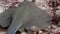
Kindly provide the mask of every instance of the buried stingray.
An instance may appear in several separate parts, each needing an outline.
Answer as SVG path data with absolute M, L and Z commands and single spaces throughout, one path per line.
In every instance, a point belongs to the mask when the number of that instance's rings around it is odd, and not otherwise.
M 26 1 L 22 3 L 19 7 L 11 8 L 9 10 L 5 10 L 4 12 L 0 14 L 0 24 L 2 27 L 6 27 L 9 26 L 7 30 L 6 34 L 15 34 L 17 30 L 23 28 L 30 29 L 31 26 L 36 26 L 40 28 L 41 29 L 43 29 L 50 25 L 51 16 L 44 10 L 39 9 L 33 2 L 31 2 Z M 12 18 L 12 22 L 11 19 L 10 18 Z

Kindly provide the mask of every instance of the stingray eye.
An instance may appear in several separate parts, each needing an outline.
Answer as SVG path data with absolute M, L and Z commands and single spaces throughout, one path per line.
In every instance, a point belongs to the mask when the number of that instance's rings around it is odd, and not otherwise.
M 52 1 L 49 1 L 48 5 L 51 7 L 57 7 L 58 5 L 58 3 L 54 0 L 50 0 Z
M 35 2 L 35 0 L 32 0 L 32 2 Z

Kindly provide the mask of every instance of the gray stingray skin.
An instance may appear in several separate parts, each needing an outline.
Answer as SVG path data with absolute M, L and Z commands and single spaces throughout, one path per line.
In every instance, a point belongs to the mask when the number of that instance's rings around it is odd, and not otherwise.
M 5 34 L 15 34 L 18 29 L 23 27 L 24 29 L 24 27 L 28 29 L 32 26 L 36 26 L 40 28 L 41 29 L 45 28 L 50 25 L 51 16 L 49 16 L 49 14 L 45 11 L 40 9 L 32 2 L 23 2 L 20 6 L 15 8 L 11 8 L 8 10 L 7 10 L 0 14 L 0 24 L 2 27 L 6 27 L 9 26 L 8 30 L 7 28 L 7 33 Z M 12 17 L 12 21 L 10 23 L 10 17 Z

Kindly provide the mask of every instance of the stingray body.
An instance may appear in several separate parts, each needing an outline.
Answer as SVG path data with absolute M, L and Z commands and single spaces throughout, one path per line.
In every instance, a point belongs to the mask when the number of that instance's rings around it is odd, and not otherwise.
M 29 29 L 31 26 L 36 26 L 40 28 L 41 29 L 45 28 L 50 25 L 51 16 L 49 16 L 49 14 L 44 10 L 39 9 L 33 2 L 29 2 L 25 1 L 26 2 L 23 2 L 20 6 L 15 8 L 11 8 L 8 10 L 7 10 L 0 14 L 0 24 L 2 27 L 6 27 L 9 26 L 7 30 L 7 33 L 5 34 L 15 34 L 18 29 L 23 28 Z M 12 18 L 12 19 L 11 20 L 11 18 Z

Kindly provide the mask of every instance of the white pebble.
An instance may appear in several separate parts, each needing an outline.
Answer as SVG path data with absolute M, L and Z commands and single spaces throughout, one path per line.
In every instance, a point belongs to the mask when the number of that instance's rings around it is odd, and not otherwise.
M 22 32 L 21 34 L 28 34 L 26 32 Z
M 54 13 L 56 13 L 56 15 L 60 16 L 60 10 L 58 10 Z

